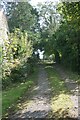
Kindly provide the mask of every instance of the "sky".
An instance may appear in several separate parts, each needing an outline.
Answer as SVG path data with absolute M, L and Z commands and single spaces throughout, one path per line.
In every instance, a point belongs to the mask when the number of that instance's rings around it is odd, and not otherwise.
M 49 2 L 51 1 L 55 3 L 60 1 L 58 0 L 31 0 L 31 2 L 30 2 L 32 6 L 37 6 L 38 3 L 42 3 L 46 1 Z

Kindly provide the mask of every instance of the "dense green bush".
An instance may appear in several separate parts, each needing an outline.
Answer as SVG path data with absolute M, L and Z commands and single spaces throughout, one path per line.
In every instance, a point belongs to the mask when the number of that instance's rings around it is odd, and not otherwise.
M 8 39 L 9 40 L 4 40 L 3 52 L 2 57 L 3 61 L 2 66 L 2 78 L 3 76 L 2 83 L 4 87 L 6 84 L 6 87 L 9 83 L 9 79 L 10 81 L 11 82 L 15 82 L 20 81 L 20 75 L 23 76 L 23 71 L 25 72 L 22 67 L 24 66 L 27 61 L 28 58 L 31 57 L 33 49 L 32 47 L 32 43 L 28 38 L 27 32 L 23 31 L 23 32 L 19 29 L 15 29 L 14 32 L 9 34 Z M 28 74 L 31 68 L 29 67 L 32 65 L 28 64 L 26 66 L 26 73 Z

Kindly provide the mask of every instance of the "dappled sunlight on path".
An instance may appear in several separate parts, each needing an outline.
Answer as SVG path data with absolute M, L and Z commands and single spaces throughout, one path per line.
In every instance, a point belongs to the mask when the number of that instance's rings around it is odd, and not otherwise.
M 70 98 L 73 104 L 73 107 L 68 111 L 70 111 L 69 114 L 71 117 L 78 118 L 78 108 L 79 110 L 78 102 L 79 98 L 78 100 L 79 94 L 79 90 L 78 85 L 76 81 L 77 80 L 73 80 L 69 78 L 69 75 L 67 75 L 66 71 L 65 71 L 60 67 L 62 66 L 56 65 L 54 67 L 60 75 L 63 81 L 65 81 L 65 85 L 70 92 Z
M 49 112 L 51 112 L 50 99 L 51 95 L 50 97 L 51 93 L 50 95 L 51 90 L 49 84 L 49 82 L 47 76 L 46 71 L 45 71 L 43 66 L 40 66 L 39 69 L 38 84 L 32 91 L 32 93 L 30 93 L 30 97 L 29 99 L 30 101 L 31 102 L 25 105 L 26 101 L 25 102 L 21 104 L 21 106 L 25 106 L 24 107 L 12 116 L 11 115 L 12 119 L 21 118 L 27 118 L 25 119 L 30 118 L 44 118 L 48 117 Z

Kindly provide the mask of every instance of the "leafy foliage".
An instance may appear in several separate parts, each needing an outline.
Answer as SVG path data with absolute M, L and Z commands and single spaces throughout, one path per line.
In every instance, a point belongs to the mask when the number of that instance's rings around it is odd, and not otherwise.
M 79 34 L 78 34 L 80 30 L 80 27 L 78 23 L 79 23 L 80 17 L 79 15 L 80 11 L 80 6 L 79 2 L 75 2 L 77 3 L 63 3 L 58 6 L 58 10 L 63 17 L 60 28 L 59 29 L 56 33 L 56 44 L 57 48 L 60 52 L 62 55 L 62 62 L 66 65 L 74 70 L 78 70 L 79 66 L 78 63 L 79 65 L 78 61 L 79 62 L 78 60 L 79 56 L 79 51 L 80 47 L 78 46 L 79 42 Z
M 78 71 L 79 75 L 80 73 L 80 44 L 79 40 L 80 26 L 79 22 L 80 20 L 80 3 L 78 2 L 73 3 L 68 3 L 62 2 L 64 3 L 60 3 L 56 6 L 53 5 L 53 9 L 51 6 L 52 6 L 52 3 L 46 4 L 41 7 L 42 8 L 41 11 L 41 16 L 39 17 L 44 17 L 44 24 L 42 25 L 41 32 L 41 36 L 42 40 L 40 44 L 40 46 L 44 47 L 45 51 L 46 54 L 50 55 L 54 53 L 55 55 L 55 59 L 57 63 L 61 63 L 60 62 L 65 66 L 75 71 Z M 46 22 L 47 20 L 47 24 Z
M 10 31 L 13 31 L 14 28 L 19 28 L 23 30 L 31 31 L 35 28 L 37 21 L 37 14 L 38 14 L 36 10 L 37 9 L 35 9 L 27 2 L 9 2 L 8 4 L 7 2 L 6 8 L 8 20 L 9 27 Z
M 9 35 L 9 39 L 8 40 L 4 40 L 3 55 L 2 53 L 3 57 L 3 65 L 2 63 L 3 67 L 3 80 L 5 80 L 6 76 L 9 77 L 11 74 L 13 69 L 15 69 L 17 75 L 17 67 L 19 70 L 20 65 L 21 66 L 26 62 L 27 62 L 28 57 L 30 57 L 32 53 L 33 49 L 32 47 L 32 43 L 29 39 L 28 41 L 28 36 L 25 30 L 23 33 L 20 29 L 15 29 L 14 33 L 12 33 Z M 14 76 L 17 77 L 19 76 Z M 15 80 L 16 82 L 16 77 Z M 2 82 L 5 83 L 4 81 Z
M 25 63 L 28 62 L 26 65 L 27 65 L 27 71 L 26 69 L 27 75 L 32 72 L 34 71 L 33 64 L 35 65 L 33 61 L 34 61 L 35 58 L 32 55 L 34 49 L 35 51 L 35 47 L 38 42 L 38 38 L 40 38 L 40 36 L 38 30 L 39 25 L 38 20 L 38 14 L 37 10 L 30 5 L 28 1 L 26 2 L 5 2 L 6 13 L 8 20 L 9 32 L 8 39 L 4 39 L 3 52 L 3 83 L 3 87 L 7 86 L 9 83 L 9 78 L 11 82 L 17 82 L 19 77 L 18 74 L 22 74 L 21 72 L 23 68 L 22 68 Z M 32 59 L 32 61 L 29 61 L 28 58 Z
M 9 29 L 10 31 L 9 38 L 8 40 L 4 40 L 3 53 L 3 79 L 5 79 L 5 77 L 10 75 L 12 69 L 13 71 L 14 67 L 17 73 L 17 66 L 21 65 L 28 60 L 28 68 L 30 64 L 32 69 L 33 67 L 34 61 L 36 61 L 34 56 L 36 56 L 31 53 L 35 53 L 35 52 L 37 49 L 44 50 L 46 55 L 50 55 L 54 54 L 55 56 L 55 60 L 57 63 L 61 63 L 60 62 L 65 66 L 66 66 L 75 71 L 79 71 L 77 72 L 80 73 L 80 45 L 79 41 L 80 25 L 79 23 L 80 19 L 80 4 L 79 2 L 73 3 L 60 3 L 57 5 L 53 5 L 53 3 L 46 3 L 43 5 L 38 5 L 38 10 L 30 5 L 29 2 L 17 2 L 11 3 L 13 2 L 9 2 L 7 3 L 6 4 L 6 14 L 8 18 Z

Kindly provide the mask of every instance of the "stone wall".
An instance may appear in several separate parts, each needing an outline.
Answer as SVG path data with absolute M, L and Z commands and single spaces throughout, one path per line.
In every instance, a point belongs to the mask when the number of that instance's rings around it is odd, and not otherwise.
M 0 44 L 4 43 L 4 39 L 8 39 L 8 33 L 9 31 L 7 22 L 7 18 L 5 14 L 4 13 L 3 9 L 1 7 L 0 10 Z

